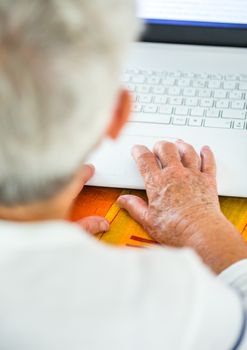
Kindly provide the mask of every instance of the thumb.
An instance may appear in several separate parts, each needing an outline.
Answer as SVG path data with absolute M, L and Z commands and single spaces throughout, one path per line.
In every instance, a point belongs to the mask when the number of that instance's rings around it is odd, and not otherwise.
M 89 181 L 92 176 L 94 175 L 95 169 L 93 165 L 89 164 L 85 164 L 84 166 L 83 164 L 82 173 L 82 180 L 84 185 L 87 181 Z
M 84 164 L 86 165 L 83 165 L 75 176 L 75 178 L 73 182 L 72 183 L 72 187 L 71 191 L 73 191 L 72 193 L 73 199 L 76 199 L 78 195 L 82 190 L 87 181 L 94 175 L 95 169 L 93 165 L 89 164 Z
M 78 222 L 79 225 L 85 230 L 90 233 L 94 235 L 99 233 L 108 231 L 110 226 L 108 221 L 104 218 L 99 216 L 90 216 L 84 218 L 79 221 Z
M 148 205 L 147 204 L 142 198 L 136 196 L 130 195 L 123 195 L 118 198 L 117 202 L 120 207 L 121 208 L 126 210 L 133 219 L 143 226 L 145 226 L 147 222 Z

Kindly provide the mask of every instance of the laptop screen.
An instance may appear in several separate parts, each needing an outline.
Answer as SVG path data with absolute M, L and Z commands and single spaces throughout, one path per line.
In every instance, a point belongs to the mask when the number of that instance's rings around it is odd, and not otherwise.
M 223 28 L 247 28 L 247 0 L 138 0 L 138 13 L 139 17 L 145 19 L 146 22 L 150 24 L 170 25 L 181 26 L 189 26 Z

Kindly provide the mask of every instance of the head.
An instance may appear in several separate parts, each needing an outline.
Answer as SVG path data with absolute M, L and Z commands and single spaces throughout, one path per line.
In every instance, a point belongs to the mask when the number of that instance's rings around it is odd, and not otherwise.
M 134 0 L 35 0 L 0 0 L 0 166 L 0 208 L 14 208 L 52 200 L 67 188 L 81 175 L 84 159 L 104 136 L 115 138 L 128 117 L 130 109 L 130 97 L 126 91 L 121 91 L 120 82 L 122 63 L 129 43 L 137 34 L 137 24 L 134 8 Z

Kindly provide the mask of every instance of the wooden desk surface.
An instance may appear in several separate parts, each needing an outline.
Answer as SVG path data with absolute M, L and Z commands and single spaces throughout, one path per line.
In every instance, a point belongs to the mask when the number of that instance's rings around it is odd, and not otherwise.
M 148 246 L 152 244 L 156 244 L 140 226 L 136 222 L 132 220 L 126 212 L 122 210 L 116 205 L 116 201 L 120 194 L 134 194 L 145 198 L 145 192 L 143 191 L 126 190 L 107 188 L 85 187 L 84 189 L 76 201 L 72 213 L 71 221 L 76 221 L 86 216 L 95 215 L 105 216 L 111 224 L 110 231 L 106 233 L 98 235 L 98 239 L 110 244 L 134 247 Z M 222 210 L 226 216 L 239 230 L 247 241 L 247 199 L 221 197 L 220 202 Z

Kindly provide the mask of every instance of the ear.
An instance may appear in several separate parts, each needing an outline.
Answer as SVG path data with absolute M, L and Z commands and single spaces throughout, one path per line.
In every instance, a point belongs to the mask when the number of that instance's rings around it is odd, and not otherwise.
M 130 116 L 132 104 L 132 98 L 130 94 L 127 90 L 122 90 L 119 95 L 118 102 L 111 122 L 106 132 L 106 136 L 107 136 L 115 140 L 118 136 L 123 127 L 128 120 Z

